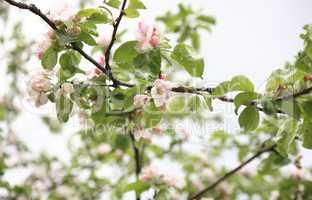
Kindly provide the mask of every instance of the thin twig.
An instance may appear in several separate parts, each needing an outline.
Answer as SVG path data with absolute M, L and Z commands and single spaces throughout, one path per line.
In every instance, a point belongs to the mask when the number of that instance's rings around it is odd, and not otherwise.
M 254 155 L 245 161 L 235 168 L 230 171 L 213 183 L 207 187 L 188 198 L 190 200 L 196 200 L 202 197 L 204 194 L 213 189 L 221 183 L 233 175 L 237 172 L 242 168 L 251 162 L 255 159 L 259 157 L 264 153 L 273 151 L 276 145 L 272 145 L 272 146 L 265 148 L 263 148 L 260 150 Z
M 114 78 L 112 72 L 110 64 L 110 59 L 111 51 L 116 40 L 117 36 L 118 29 L 121 21 L 125 13 L 124 11 L 127 3 L 127 0 L 124 0 L 121 7 L 119 16 L 118 17 L 114 23 L 113 21 L 113 30 L 110 42 L 105 52 L 105 59 L 106 63 L 105 68 L 107 70 L 109 78 L 113 81 L 113 84 L 117 86 L 120 85 L 129 86 L 133 86 L 129 84 L 124 85 L 125 83 L 120 82 Z

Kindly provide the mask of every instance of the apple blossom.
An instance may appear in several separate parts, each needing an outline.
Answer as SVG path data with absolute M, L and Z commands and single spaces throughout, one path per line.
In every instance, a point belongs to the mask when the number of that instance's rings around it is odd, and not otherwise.
M 181 189 L 184 185 L 184 181 L 182 177 L 176 175 L 168 174 L 162 174 L 161 176 L 164 183 L 169 186 L 172 187 L 178 188 Z
M 144 107 L 149 102 L 150 98 L 149 96 L 140 94 L 138 94 L 134 96 L 134 106 L 137 108 Z
M 155 165 L 150 165 L 146 167 L 142 170 L 142 173 L 140 177 L 140 180 L 144 182 L 146 182 L 150 181 L 155 178 L 156 178 L 160 175 L 159 172 L 159 171 Z
M 154 26 L 151 30 L 145 23 L 141 21 L 138 25 L 138 36 L 139 46 L 139 50 L 144 51 L 149 50 L 147 49 L 156 48 L 158 45 L 159 47 L 160 39 L 158 29 L 155 27 Z
M 101 65 L 105 65 L 106 61 L 105 63 L 105 57 L 103 56 L 101 56 L 99 60 L 99 64 Z
M 152 134 L 149 130 L 142 128 L 137 128 L 136 130 L 135 128 L 134 134 L 135 140 L 138 141 L 142 138 L 149 142 L 153 141 L 152 140 Z
M 99 69 L 95 67 L 92 67 L 92 69 L 88 71 L 87 71 L 86 75 L 87 74 L 88 79 L 91 79 L 97 77 L 102 74 L 102 71 Z
M 108 46 L 110 41 L 109 40 L 107 36 L 105 35 L 100 35 L 97 41 L 97 44 L 101 47 L 106 48 Z
M 74 88 L 73 84 L 69 83 L 64 83 L 61 85 L 60 92 L 63 96 L 64 95 L 70 94 L 74 92 Z
M 102 144 L 98 147 L 97 152 L 102 155 L 105 155 L 111 152 L 112 149 L 110 145 L 105 143 Z
M 151 95 L 153 99 L 156 106 L 157 107 L 164 107 L 169 100 L 170 96 L 171 86 L 169 82 L 161 79 L 157 79 L 153 84 L 153 86 L 151 90 Z
M 27 91 L 29 99 L 34 102 L 36 107 L 38 107 L 47 103 L 48 102 L 48 98 L 46 94 L 52 87 L 52 84 L 49 78 L 50 74 L 50 72 L 46 71 L 42 70 L 44 71 L 39 71 L 32 75 L 28 83 L 28 86 Z
M 50 20 L 55 22 L 62 21 L 68 21 L 74 18 L 75 14 L 74 9 L 68 5 L 66 4 L 62 4 L 64 5 L 58 6 L 48 12 L 47 16 Z

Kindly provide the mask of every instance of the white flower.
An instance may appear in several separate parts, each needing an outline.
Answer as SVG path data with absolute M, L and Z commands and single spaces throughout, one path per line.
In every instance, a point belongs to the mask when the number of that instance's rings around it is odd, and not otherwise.
M 159 171 L 155 165 L 150 165 L 146 167 L 142 170 L 142 175 L 140 176 L 140 180 L 144 182 L 146 182 L 150 181 L 155 178 L 156 178 L 160 175 L 159 172 Z
M 166 104 L 169 100 L 170 96 L 171 86 L 169 82 L 161 79 L 157 79 L 153 84 L 153 86 L 151 90 L 151 95 L 153 99 L 156 106 L 157 107 L 162 107 L 166 105 Z
M 150 97 L 146 95 L 137 94 L 139 95 L 135 95 L 134 98 L 134 106 L 137 108 L 143 107 L 147 104 L 150 99 Z
M 74 92 L 74 89 L 73 84 L 69 83 L 66 83 L 62 84 L 62 85 L 60 89 L 60 94 L 65 95 L 70 94 Z
M 49 78 L 50 73 L 47 71 L 40 71 L 31 76 L 31 78 L 29 82 L 29 85 L 31 89 L 37 92 L 46 92 L 50 90 L 52 86 L 52 84 Z
M 73 19 L 74 15 L 75 15 L 74 10 L 73 8 L 66 4 L 64 4 L 59 6 L 58 6 L 48 12 L 47 17 L 51 20 L 55 22 L 60 21 L 68 21 L 72 19 Z
M 93 67 L 91 70 L 87 71 L 87 74 L 86 72 L 88 79 L 92 79 L 97 77 L 102 74 L 102 71 L 96 67 Z
M 46 94 L 52 87 L 52 84 L 49 78 L 49 72 L 47 71 L 40 71 L 31 76 L 30 82 L 29 80 L 28 85 L 27 91 L 29 99 L 34 102 L 36 107 L 38 107 L 47 103 L 48 102 L 48 98 Z
M 173 187 L 181 189 L 184 185 L 184 181 L 180 176 L 169 174 L 162 174 L 162 179 L 164 182 L 166 184 L 171 187 Z
M 112 149 L 110 145 L 105 143 L 103 144 L 102 144 L 98 147 L 97 152 L 102 155 L 105 155 L 111 152 Z
M 109 40 L 107 36 L 105 35 L 100 35 L 97 41 L 98 45 L 104 48 L 106 48 L 109 44 L 110 41 Z
M 149 130 L 142 128 L 137 128 L 136 130 L 135 128 L 134 134 L 135 140 L 138 141 L 142 138 L 149 142 L 151 142 L 152 138 L 152 134 Z

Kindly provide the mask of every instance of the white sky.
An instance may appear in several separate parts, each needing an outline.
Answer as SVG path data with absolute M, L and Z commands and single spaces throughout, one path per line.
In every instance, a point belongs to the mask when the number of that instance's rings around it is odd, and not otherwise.
M 202 54 L 205 58 L 206 63 L 205 80 L 213 83 L 228 79 L 233 76 L 239 74 L 245 74 L 252 80 L 258 89 L 262 88 L 264 83 L 272 70 L 283 66 L 286 61 L 293 61 L 294 55 L 302 48 L 302 42 L 299 37 L 303 26 L 308 23 L 312 23 L 312 0 L 187 0 L 182 2 L 193 3 L 196 7 L 203 9 L 208 14 L 215 16 L 218 22 L 217 26 L 213 28 L 213 33 L 203 37 L 203 50 Z M 38 125 L 34 112 L 27 112 L 23 118 L 17 124 L 16 129 L 26 141 L 32 145 L 34 150 L 38 151 L 43 149 L 47 149 L 54 154 L 64 156 L 64 152 L 65 146 L 63 142 L 64 136 L 50 136 L 47 129 Z M 142 12 L 142 18 L 146 21 L 152 22 L 155 15 L 161 14 L 168 9 L 176 9 L 177 3 L 182 1 L 174 0 L 143 0 L 149 10 Z M 28 26 L 26 31 L 28 36 L 34 38 L 39 37 L 42 33 L 46 32 L 46 27 L 41 20 L 27 11 L 15 10 L 18 17 L 22 17 L 24 21 Z M 35 0 L 31 1 L 45 10 L 61 3 L 72 3 L 72 0 L 44 0 L 46 1 Z M 135 27 L 134 23 L 129 21 L 122 23 L 122 27 Z

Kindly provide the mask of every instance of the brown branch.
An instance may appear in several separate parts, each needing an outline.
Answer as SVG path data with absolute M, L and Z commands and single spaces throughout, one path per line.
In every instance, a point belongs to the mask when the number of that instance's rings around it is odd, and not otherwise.
M 273 151 L 276 146 L 277 145 L 272 145 L 272 146 L 265 148 L 263 148 L 260 150 L 254 155 L 245 161 L 235 168 L 230 171 L 213 183 L 207 187 L 188 198 L 190 200 L 196 200 L 202 197 L 204 194 L 213 189 L 221 183 L 233 175 L 237 172 L 242 168 L 251 162 L 255 159 L 259 157 L 264 153 Z
M 130 133 L 130 137 L 132 144 L 134 154 L 135 162 L 135 173 L 137 177 L 138 177 L 140 173 L 142 168 L 141 163 L 140 152 L 138 148 L 136 147 L 135 142 L 135 138 L 133 134 L 133 133 L 130 132 L 129 135 Z
M 119 85 L 131 87 L 134 85 L 124 83 L 119 81 L 113 77 L 113 76 L 110 64 L 110 59 L 111 51 L 115 42 L 117 38 L 117 32 L 121 21 L 126 12 L 124 12 L 127 2 L 127 0 L 124 0 L 121 7 L 119 16 L 113 24 L 113 30 L 111 40 L 105 52 L 105 59 L 106 63 L 105 68 L 107 70 L 109 78 L 112 80 L 114 85 L 117 86 Z

